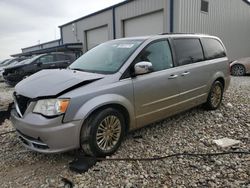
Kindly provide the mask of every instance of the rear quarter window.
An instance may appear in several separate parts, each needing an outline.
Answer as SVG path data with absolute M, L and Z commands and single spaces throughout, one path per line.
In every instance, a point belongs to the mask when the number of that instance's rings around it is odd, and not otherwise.
M 201 43 L 199 39 L 187 38 L 177 38 L 179 39 L 174 39 L 174 43 L 176 55 L 177 57 L 178 65 L 185 65 L 202 61 L 204 60 L 204 57 L 202 48 Z
M 219 58 L 226 57 L 226 53 L 224 48 L 221 43 L 221 42 L 216 39 L 208 38 L 203 38 L 202 40 L 202 44 L 204 49 L 205 55 L 205 57 L 207 60 Z

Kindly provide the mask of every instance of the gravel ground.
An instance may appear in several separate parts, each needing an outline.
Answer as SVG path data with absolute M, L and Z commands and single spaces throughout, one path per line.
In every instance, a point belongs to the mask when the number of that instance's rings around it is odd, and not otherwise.
M 61 177 L 66 178 L 74 183 L 75 187 L 183 187 L 250 187 L 250 155 L 228 155 L 213 157 L 175 157 L 160 161 L 146 162 L 113 162 L 107 161 L 99 162 L 92 168 L 87 173 L 79 174 L 72 172 L 68 169 L 68 162 L 72 161 L 73 157 L 72 153 L 52 155 L 41 154 L 26 150 L 21 145 L 14 134 L 0 136 L 0 179 L 1 187 L 65 187 Z M 200 107 L 191 110 L 129 134 L 125 139 L 120 148 L 112 158 L 125 157 L 144 157 L 161 156 L 181 152 L 193 152 L 197 153 L 214 152 L 218 152 L 231 150 L 238 151 L 242 150 L 245 151 L 250 151 L 250 77 L 233 77 L 230 88 L 225 94 L 222 106 L 217 111 L 206 111 Z M 218 139 L 226 137 L 242 141 L 241 144 L 224 149 L 220 148 L 213 143 L 213 139 Z M 0 133 L 13 129 L 9 120 L 6 120 L 0 127 Z M 2 83 L 0 86 L 1 97 L 4 93 L 12 93 L 10 89 L 5 90 Z
M 14 88 L 11 87 L 7 85 L 3 82 L 0 82 L 0 111 L 5 110 L 6 110 L 7 107 L 8 109 L 8 105 L 11 101 L 12 103 L 12 95 Z

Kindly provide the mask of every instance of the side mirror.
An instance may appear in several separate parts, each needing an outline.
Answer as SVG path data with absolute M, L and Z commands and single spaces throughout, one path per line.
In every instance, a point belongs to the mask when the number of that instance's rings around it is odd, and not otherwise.
M 42 66 L 42 62 L 38 62 L 37 65 L 38 67 Z
M 143 61 L 143 62 L 136 63 L 134 67 L 134 71 L 135 75 L 140 75 L 149 73 L 153 71 L 152 63 L 150 62 Z

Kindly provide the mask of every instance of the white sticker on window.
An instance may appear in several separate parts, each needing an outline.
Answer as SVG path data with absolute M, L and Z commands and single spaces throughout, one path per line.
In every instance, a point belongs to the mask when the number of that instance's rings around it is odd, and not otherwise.
M 120 44 L 116 47 L 119 48 L 131 48 L 135 45 L 133 44 Z

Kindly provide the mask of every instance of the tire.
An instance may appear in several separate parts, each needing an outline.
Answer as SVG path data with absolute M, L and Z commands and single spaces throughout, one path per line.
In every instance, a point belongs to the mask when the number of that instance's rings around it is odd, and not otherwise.
M 244 66 L 239 64 L 236 64 L 232 66 L 231 71 L 232 75 L 235 76 L 244 76 L 246 73 L 245 67 Z
M 221 82 L 219 81 L 215 81 L 212 86 L 211 88 L 208 96 L 207 101 L 205 104 L 205 108 L 208 110 L 214 110 L 218 109 L 221 104 L 223 98 L 223 94 L 224 88 Z
M 118 149 L 125 134 L 125 123 L 124 116 L 117 110 L 113 108 L 106 108 L 108 109 L 101 110 L 94 113 L 89 117 L 83 125 L 81 131 L 80 142 L 81 148 L 85 154 L 96 157 L 102 157 L 106 156 L 111 155 Z

